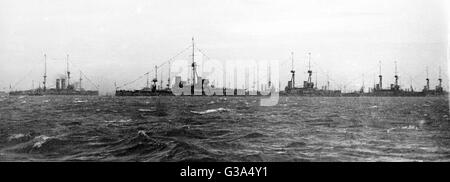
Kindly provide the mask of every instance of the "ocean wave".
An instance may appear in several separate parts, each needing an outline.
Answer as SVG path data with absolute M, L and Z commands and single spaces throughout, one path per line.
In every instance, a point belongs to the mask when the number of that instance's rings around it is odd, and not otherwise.
M 53 138 L 54 137 L 49 137 L 44 135 L 40 135 L 42 136 L 39 136 L 35 138 L 36 142 L 33 145 L 34 148 L 38 148 L 42 147 L 42 145 L 48 141 L 48 140 Z
M 251 133 L 241 137 L 242 138 L 250 139 L 257 138 L 267 137 L 268 136 L 257 132 L 252 132 L 254 133 Z
M 191 111 L 191 113 L 202 115 L 207 114 L 218 112 L 230 112 L 231 110 L 232 109 L 218 108 L 216 109 L 210 109 L 203 111 Z
M 190 138 L 203 139 L 207 138 L 206 134 L 203 131 L 194 129 L 188 129 L 187 127 L 183 127 L 181 128 L 177 128 L 166 131 L 165 131 L 163 135 L 165 136 L 174 137 L 181 137 Z
M 106 123 L 128 123 L 133 121 L 130 119 L 119 119 L 121 120 L 117 120 L 103 121 Z
M 8 141 L 10 141 L 20 139 L 26 136 L 27 136 L 27 135 L 20 133 L 18 134 L 14 134 L 8 137 Z
M 153 112 L 157 110 L 151 109 L 138 109 L 139 112 Z
M 307 144 L 304 142 L 293 142 L 289 143 L 287 146 L 286 144 L 286 148 L 298 148 L 305 147 Z
M 139 130 L 135 135 L 124 139 L 120 141 L 113 144 L 109 144 L 109 153 L 117 157 L 131 156 L 136 158 L 140 158 L 151 155 L 157 152 L 161 152 L 167 148 L 167 144 L 164 143 L 149 136 L 145 130 Z
M 26 142 L 33 139 L 33 133 L 29 133 L 25 134 L 21 133 L 16 133 L 18 134 L 13 134 L 8 137 L 7 140 L 10 143 L 19 143 Z
M 180 141 L 174 141 L 175 145 L 173 145 L 167 153 L 167 155 L 162 158 L 161 161 L 168 161 L 187 162 L 206 162 L 219 161 L 219 155 L 214 154 L 203 148 L 199 146 L 193 144 Z
M 82 100 L 78 98 L 76 98 L 72 101 L 75 103 L 86 103 L 89 101 L 87 100 Z
M 395 127 L 387 129 L 386 132 L 389 133 L 393 131 L 409 130 L 419 130 L 419 127 L 414 125 L 406 125 L 408 126 Z

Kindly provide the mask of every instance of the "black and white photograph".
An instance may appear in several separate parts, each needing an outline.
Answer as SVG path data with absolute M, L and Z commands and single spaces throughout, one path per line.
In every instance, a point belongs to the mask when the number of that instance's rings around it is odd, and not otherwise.
M 172 162 L 176 163 L 231 162 L 245 163 L 286 162 L 298 163 L 311 162 L 450 162 L 449 63 L 449 2 L 445 0 L 163 0 L 0 0 L 0 162 Z M 173 172 L 182 176 L 250 175 L 250 169 L 218 169 L 199 172 L 187 165 Z M 260 165 L 251 169 L 252 175 L 265 176 L 271 168 Z

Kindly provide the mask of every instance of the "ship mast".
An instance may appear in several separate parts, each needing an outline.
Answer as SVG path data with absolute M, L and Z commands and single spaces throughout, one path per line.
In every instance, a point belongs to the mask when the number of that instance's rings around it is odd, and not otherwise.
M 162 91 L 163 87 L 163 71 L 161 71 L 160 76 L 160 88 Z
M 233 73 L 234 86 L 234 89 L 237 89 L 237 69 L 235 65 L 233 71 L 234 75 Z
M 79 90 L 82 91 L 82 73 L 80 69 L 80 73 L 79 84 Z
M 382 81 L 381 66 L 381 61 L 379 61 L 379 89 L 381 90 L 383 88 L 382 85 Z
M 171 63 L 169 59 L 168 66 L 169 66 L 168 71 L 168 80 L 167 87 L 170 88 L 170 84 L 171 70 Z
M 312 82 L 312 77 L 311 79 L 312 74 L 311 65 L 311 54 L 309 51 L 308 56 L 309 54 L 308 69 L 308 76 L 309 74 L 308 79 L 308 83 L 311 84 Z
M 70 78 L 69 63 L 69 56 L 67 53 L 66 63 L 67 61 L 67 86 L 69 89 L 70 85 Z
M 426 90 L 428 91 L 430 87 L 429 86 L 429 80 L 428 69 L 428 65 L 426 68 L 426 75 L 427 73 L 426 82 Z
M 157 83 L 158 79 L 157 81 L 157 72 L 158 66 L 155 65 L 155 78 L 153 80 L 155 89 L 156 89 Z
M 269 62 L 268 65 L 268 89 L 271 89 L 272 85 L 271 78 L 271 67 Z
M 364 93 L 365 86 L 365 82 L 364 73 L 362 75 L 362 82 L 361 93 Z
M 439 88 L 442 88 L 442 83 L 441 72 L 441 68 L 439 65 L 439 80 L 438 78 L 439 84 Z
M 295 88 L 295 77 L 294 62 L 294 54 L 295 53 L 291 52 L 292 59 L 291 66 L 292 69 L 291 70 L 292 75 L 291 80 L 291 85 L 292 83 L 291 87 L 294 88 Z
M 318 84 L 318 73 L 316 73 L 315 76 L 315 88 L 317 88 Z
M 331 89 L 330 88 L 329 75 L 328 71 L 327 73 L 327 90 Z
M 150 72 L 146 73 L 147 78 L 146 81 L 146 88 L 149 88 L 149 74 L 151 73 L 148 73 Z
M 259 77 L 260 73 L 259 75 L 259 68 L 260 70 L 259 66 L 259 62 L 256 62 L 257 66 L 256 64 L 257 68 L 256 66 L 256 83 L 257 81 L 256 86 L 256 91 L 260 90 L 261 89 L 260 86 Z
M 196 70 L 195 55 L 195 50 L 194 37 L 192 37 L 192 71 L 193 71 L 192 75 L 193 73 L 192 78 L 192 84 L 194 87 L 196 80 Z
M 44 74 L 43 79 L 44 77 L 43 86 L 43 90 L 45 93 L 46 89 L 47 74 L 47 61 L 46 57 L 47 57 L 45 53 L 44 56 L 44 61 L 45 67 Z
M 397 90 L 398 85 L 398 81 L 397 68 L 397 61 L 393 62 L 395 63 L 395 77 L 394 75 L 395 79 L 395 87 Z

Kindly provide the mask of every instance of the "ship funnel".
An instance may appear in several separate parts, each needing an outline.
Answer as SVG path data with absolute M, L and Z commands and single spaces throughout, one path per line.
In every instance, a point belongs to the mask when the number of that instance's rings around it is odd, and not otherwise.
M 67 89 L 66 88 L 66 79 L 61 79 L 61 90 Z
M 60 79 L 56 79 L 56 89 L 58 90 L 62 89 L 61 88 L 60 82 L 61 84 Z

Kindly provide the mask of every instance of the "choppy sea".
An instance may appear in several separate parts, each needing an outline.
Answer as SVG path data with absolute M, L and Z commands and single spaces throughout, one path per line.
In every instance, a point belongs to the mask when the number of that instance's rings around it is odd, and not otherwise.
M 256 97 L 107 97 L 71 96 L 7 97 L 0 97 L 0 161 L 292 161 L 296 162 L 319 161 L 450 161 L 450 126 L 449 99 L 445 97 L 281 97 L 277 106 L 260 106 L 260 98 Z

